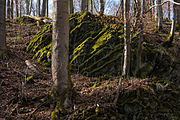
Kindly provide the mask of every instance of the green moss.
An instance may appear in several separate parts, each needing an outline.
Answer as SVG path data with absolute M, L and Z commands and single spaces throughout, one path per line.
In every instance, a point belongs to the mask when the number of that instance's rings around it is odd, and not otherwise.
M 175 27 L 176 31 L 179 31 L 180 33 L 180 24 L 176 24 Z
M 123 24 L 115 24 L 114 25 L 115 21 L 113 17 L 105 16 L 97 16 L 93 15 L 88 12 L 83 13 L 77 13 L 71 14 L 69 19 L 70 23 L 70 52 L 69 50 L 70 56 L 70 72 L 78 72 L 85 75 L 97 76 L 105 74 L 116 75 L 120 75 L 121 73 L 122 62 L 124 45 L 123 43 L 124 39 L 123 28 Z M 52 38 L 52 25 L 46 25 L 41 31 L 37 33 L 28 45 L 26 50 L 33 55 L 33 59 L 35 59 L 41 64 L 46 66 L 50 66 L 51 62 Z M 164 74 L 168 73 L 168 67 L 170 70 L 170 65 L 167 65 L 169 61 L 163 62 L 158 57 L 154 57 L 162 54 L 158 51 L 150 41 L 144 40 L 143 44 L 142 57 L 142 63 L 143 67 L 140 69 L 143 71 L 142 75 L 143 77 L 156 75 L 156 72 L 166 70 Z M 138 44 L 138 36 L 139 32 L 136 32 L 133 37 L 131 44 L 132 49 L 131 50 L 131 63 L 136 63 L 136 51 Z M 133 75 L 137 64 L 132 64 L 131 71 L 131 75 Z M 159 62 L 165 64 L 165 68 L 160 67 Z M 157 65 L 160 68 L 156 68 Z

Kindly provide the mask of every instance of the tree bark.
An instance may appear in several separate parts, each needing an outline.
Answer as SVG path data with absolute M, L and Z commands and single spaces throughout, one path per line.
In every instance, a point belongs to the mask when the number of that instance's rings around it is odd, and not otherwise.
M 87 11 L 88 11 L 88 4 L 87 0 L 81 0 L 81 12 L 83 12 L 83 13 Z
M 104 0 L 100 0 L 99 5 L 99 10 L 101 15 L 105 14 L 104 13 L 104 10 L 105 4 Z
M 124 19 L 124 0 L 121 0 L 121 17 L 123 21 Z
M 11 19 L 15 18 L 14 17 L 14 0 L 11 0 Z
M 36 3 L 36 16 L 39 17 L 40 17 L 40 0 L 37 0 Z
M 161 0 L 158 0 L 157 2 L 160 6 L 157 7 L 158 17 L 158 31 L 162 31 L 162 24 L 163 20 L 162 22 L 163 17 L 162 6 L 159 4 L 161 4 Z
M 71 105 L 71 99 L 72 87 L 72 83 L 68 75 L 68 65 L 69 57 L 68 59 L 69 53 L 69 23 L 68 4 L 68 0 L 54 0 L 53 3 L 53 13 L 54 11 L 53 18 L 53 35 L 52 54 L 52 76 L 54 83 L 54 87 L 56 92 L 57 98 L 61 105 L 59 106 L 66 107 L 67 107 Z
M 128 79 L 129 78 L 130 66 L 130 0 L 124 0 L 124 57 L 123 70 L 122 75 L 123 77 Z
M 5 12 L 6 8 L 5 10 L 6 6 L 6 0 L 0 0 L 0 14 L 1 12 L 0 19 L 0 57 L 6 49 L 6 39 L 5 24 L 6 24 L 5 21 Z
M 30 11 L 29 9 L 30 1 L 28 0 L 26 0 L 26 15 L 29 15 L 30 14 L 29 10 Z
M 18 4 L 18 0 L 15 0 L 15 17 L 19 17 L 19 9 Z
M 144 27 L 143 20 L 142 19 L 144 18 L 140 17 L 144 12 L 145 11 L 143 5 L 144 7 L 145 1 L 143 0 L 142 3 L 142 7 L 141 4 L 141 0 L 138 0 L 138 7 L 139 5 L 138 14 L 139 14 L 138 17 L 140 18 L 136 18 L 139 20 L 140 25 L 140 29 L 141 31 L 140 32 L 138 44 L 137 54 L 136 57 L 137 57 L 136 60 L 137 58 L 136 65 L 136 72 L 135 72 L 137 77 L 140 77 L 141 73 L 140 68 L 141 68 L 141 64 L 142 58 L 141 60 L 142 52 L 142 43 L 144 38 L 143 37 L 143 33 Z
M 49 14 L 49 0 L 46 0 L 46 15 L 48 18 Z
M 10 0 L 7 0 L 7 18 L 10 19 L 11 10 L 10 7 Z
M 180 5 L 178 6 L 176 6 L 177 12 L 177 24 L 180 25 Z
M 74 11 L 73 0 L 69 0 L 69 12 L 70 14 L 74 13 Z
M 176 11 L 177 13 L 175 5 L 173 5 L 173 16 L 171 28 L 170 34 L 167 41 L 170 42 L 167 44 L 171 44 L 173 42 L 175 29 L 176 17 Z
M 170 2 L 168 2 L 168 18 L 170 21 L 170 14 L 171 10 L 170 9 Z
M 21 0 L 19 0 L 20 12 L 20 17 L 22 17 L 22 4 Z
M 47 1 L 48 0 L 43 0 L 42 5 L 42 7 L 41 16 L 44 17 L 46 13 L 46 7 L 47 3 L 46 5 Z
M 92 13 L 93 13 L 93 0 L 88 0 L 88 11 Z

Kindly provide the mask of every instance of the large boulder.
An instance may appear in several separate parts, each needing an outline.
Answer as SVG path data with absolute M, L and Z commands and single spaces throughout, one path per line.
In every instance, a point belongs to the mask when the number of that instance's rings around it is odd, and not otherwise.
M 71 14 L 69 19 L 70 25 L 70 55 L 69 53 L 70 59 L 70 70 L 73 72 L 82 74 L 88 76 L 97 76 L 106 74 L 111 75 L 118 76 L 116 75 L 121 75 L 122 70 L 123 56 L 123 51 L 124 45 L 123 41 L 124 37 L 123 30 L 123 24 L 121 23 L 117 24 L 117 18 L 110 16 L 97 16 L 87 12 L 83 14 L 81 13 L 77 13 Z M 145 39 L 143 42 L 142 59 L 142 68 L 140 69 L 141 77 L 156 76 L 160 77 L 165 75 L 168 76 L 172 69 L 172 64 L 173 62 L 170 56 L 166 54 L 161 52 L 156 48 L 152 42 Z M 27 46 L 27 52 L 33 54 L 33 59 L 35 59 L 41 64 L 46 66 L 50 66 L 51 60 L 52 38 L 52 24 L 45 26 L 40 32 L 38 32 Z M 136 75 L 135 69 L 136 67 L 136 58 L 138 39 L 138 31 L 133 37 L 131 44 L 131 74 L 132 76 Z

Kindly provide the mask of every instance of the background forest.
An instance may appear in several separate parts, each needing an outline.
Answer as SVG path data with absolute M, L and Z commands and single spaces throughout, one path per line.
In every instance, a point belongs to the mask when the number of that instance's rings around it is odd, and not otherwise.
M 180 0 L 0 0 L 0 120 L 93 120 L 180 120 L 180 17 Z

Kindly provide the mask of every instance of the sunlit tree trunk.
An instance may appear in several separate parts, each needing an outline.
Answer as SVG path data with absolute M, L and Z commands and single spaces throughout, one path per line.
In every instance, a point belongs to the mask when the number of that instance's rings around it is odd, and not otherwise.
M 2 56 L 2 55 L 6 49 L 6 41 L 5 43 L 6 39 L 6 35 L 5 37 L 6 34 L 5 29 L 5 23 L 6 25 L 5 20 L 5 12 L 6 8 L 5 10 L 6 6 L 6 0 L 0 0 L 0 14 L 1 12 L 0 19 L 0 56 Z
M 93 0 L 88 0 L 88 11 L 92 13 L 93 13 Z
M 177 6 L 173 5 L 173 15 L 172 22 L 171 29 L 168 39 L 166 43 L 171 44 L 173 42 L 175 29 L 176 18 L 176 14 L 177 10 L 176 12 L 176 7 Z
M 128 78 L 129 77 L 130 67 L 130 0 L 124 0 L 124 57 L 123 70 L 122 75 L 124 78 Z
M 57 96 L 57 100 L 61 102 L 60 103 L 62 107 L 66 107 L 70 106 L 71 102 L 72 83 L 69 77 L 68 76 L 68 63 L 69 57 L 68 59 L 69 53 L 69 23 L 68 0 L 54 0 L 53 3 L 53 13 L 54 11 L 53 18 L 53 35 L 52 54 L 52 76 L 54 83 L 55 92 Z
M 19 17 L 19 11 L 18 0 L 15 0 L 15 17 Z
M 7 18 L 11 19 L 10 18 L 11 11 L 10 6 L 10 0 L 7 0 Z
M 40 0 L 37 0 L 36 3 L 36 16 L 39 17 L 40 17 Z

